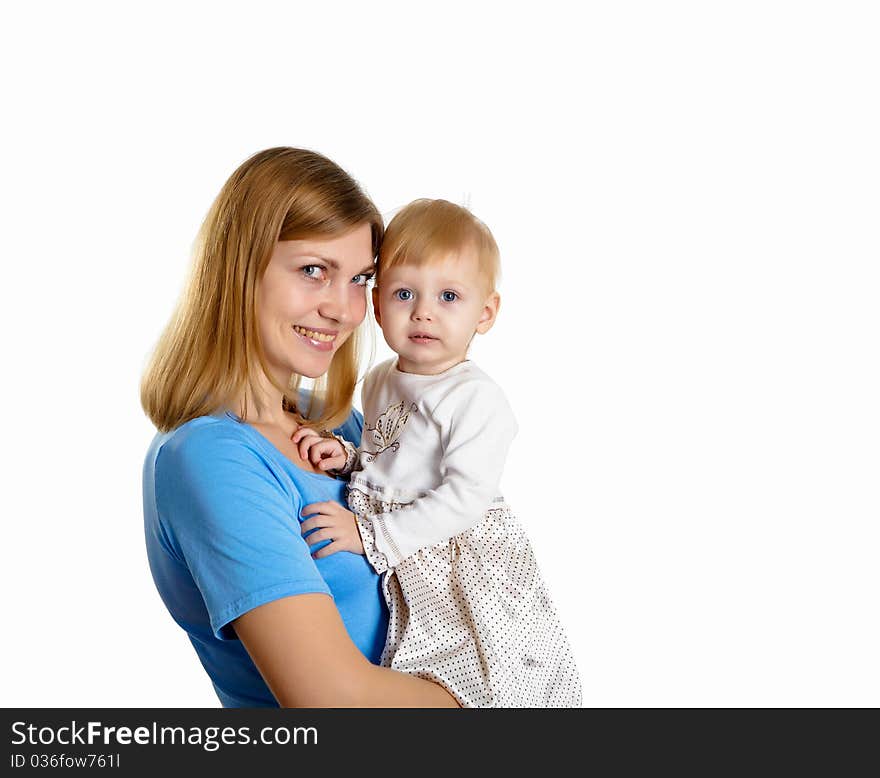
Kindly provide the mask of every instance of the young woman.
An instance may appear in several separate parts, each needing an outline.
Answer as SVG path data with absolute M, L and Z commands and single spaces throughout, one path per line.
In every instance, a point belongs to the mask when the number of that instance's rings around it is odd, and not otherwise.
M 349 409 L 357 376 L 357 330 L 366 313 L 366 287 L 383 234 L 382 219 L 372 202 L 342 169 L 316 152 L 278 147 L 258 153 L 241 165 L 225 184 L 203 224 L 188 292 L 162 337 L 142 382 L 142 404 L 159 431 L 146 456 L 143 481 L 146 543 L 154 581 L 172 617 L 186 631 L 224 706 L 457 706 L 453 697 L 437 684 L 375 665 L 385 644 L 387 617 L 377 575 L 363 556 L 344 552 L 316 559 L 301 532 L 302 508 L 343 501 L 343 484 L 304 460 L 289 438 L 303 424 L 336 432 L 357 443 L 362 420 Z M 320 379 L 311 398 L 298 390 L 301 377 Z

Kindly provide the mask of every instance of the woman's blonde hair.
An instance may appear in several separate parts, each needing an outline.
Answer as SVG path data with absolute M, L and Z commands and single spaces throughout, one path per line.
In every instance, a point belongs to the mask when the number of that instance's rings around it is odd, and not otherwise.
M 260 152 L 247 159 L 229 178 L 210 209 L 196 243 L 193 272 L 181 302 L 160 339 L 141 383 L 141 402 L 146 413 L 160 431 L 166 432 L 196 417 L 212 414 L 241 398 L 254 397 L 260 374 L 272 380 L 259 339 L 256 317 L 257 289 L 278 240 L 321 239 L 337 237 L 367 222 L 371 225 L 374 258 L 383 239 L 383 219 L 371 200 L 344 170 L 317 152 L 280 146 Z M 276 387 L 284 393 L 285 407 L 317 428 L 335 427 L 347 417 L 358 376 L 358 340 L 356 331 L 335 353 L 327 374 L 316 382 L 314 395 L 321 399 L 306 410 L 299 407 L 300 376 L 294 374 L 288 387 Z M 248 407 L 241 407 L 238 416 L 245 418 Z
M 382 273 L 395 266 L 409 264 L 419 266 L 438 261 L 449 255 L 471 249 L 475 251 L 480 275 L 485 284 L 487 295 L 495 290 L 500 272 L 500 259 L 498 246 L 487 226 L 465 208 L 442 199 L 418 199 L 408 204 L 397 213 L 388 225 L 382 242 L 377 265 L 376 281 L 380 286 Z

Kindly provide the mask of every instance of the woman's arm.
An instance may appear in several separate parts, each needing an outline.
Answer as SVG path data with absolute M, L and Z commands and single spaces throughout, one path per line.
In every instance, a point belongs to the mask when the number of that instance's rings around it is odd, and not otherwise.
M 358 650 L 349 637 L 337 609 L 329 596 L 321 594 L 304 594 L 283 598 L 257 607 L 233 621 L 234 629 L 281 707 L 301 708 L 320 707 L 458 707 L 456 700 L 440 685 L 403 673 L 372 665 Z
M 283 476 L 252 442 L 246 428 L 218 421 L 205 421 L 177 434 L 156 459 L 156 484 L 159 513 L 166 517 L 167 546 L 177 561 L 187 567 L 204 601 L 213 633 L 220 639 L 240 639 L 278 701 L 285 706 L 455 706 L 455 702 L 439 685 L 372 666 L 350 639 L 326 583 L 317 568 L 292 510 L 300 508 L 299 497 L 282 488 Z M 382 596 L 377 587 L 372 592 L 377 599 Z

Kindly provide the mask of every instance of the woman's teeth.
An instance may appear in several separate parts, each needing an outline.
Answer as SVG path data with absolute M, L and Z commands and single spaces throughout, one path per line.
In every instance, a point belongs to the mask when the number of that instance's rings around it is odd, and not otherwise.
M 298 333 L 312 340 L 320 342 L 329 342 L 334 340 L 336 336 L 317 332 L 298 326 L 294 325 L 293 329 Z

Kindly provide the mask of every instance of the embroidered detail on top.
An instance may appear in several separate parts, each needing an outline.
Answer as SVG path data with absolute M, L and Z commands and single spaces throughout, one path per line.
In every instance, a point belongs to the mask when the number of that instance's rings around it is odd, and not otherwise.
M 417 407 L 415 403 L 411 404 L 410 408 L 404 411 L 404 400 L 388 407 L 384 413 L 379 416 L 374 427 L 367 427 L 367 439 L 377 446 L 377 451 L 362 450 L 361 455 L 365 462 L 373 462 L 378 456 L 386 451 L 396 452 L 400 446 L 399 437 L 411 413 L 417 412 Z

